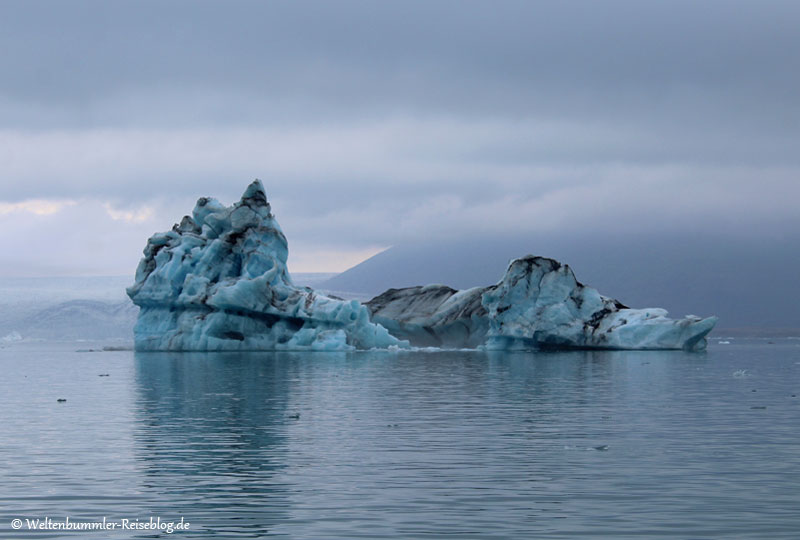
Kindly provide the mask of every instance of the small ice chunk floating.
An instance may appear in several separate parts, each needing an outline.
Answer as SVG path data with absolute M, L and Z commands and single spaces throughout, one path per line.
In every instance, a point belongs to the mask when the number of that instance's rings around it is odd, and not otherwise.
M 134 331 L 136 350 L 170 351 L 285 350 L 344 350 L 428 346 L 509 350 L 539 348 L 670 349 L 700 350 L 706 346 L 706 336 L 716 324 L 716 317 L 669 319 L 664 309 L 631 309 L 578 282 L 569 266 L 544 257 L 526 256 L 512 261 L 501 281 L 493 286 L 458 291 L 440 284 L 389 290 L 364 304 L 338 299 L 292 283 L 287 267 L 288 242 L 274 217 L 260 181 L 254 181 L 239 201 L 228 208 L 211 198 L 199 198 L 191 216 L 186 216 L 170 231 L 153 235 L 148 241 L 133 284 L 126 292 L 141 310 Z

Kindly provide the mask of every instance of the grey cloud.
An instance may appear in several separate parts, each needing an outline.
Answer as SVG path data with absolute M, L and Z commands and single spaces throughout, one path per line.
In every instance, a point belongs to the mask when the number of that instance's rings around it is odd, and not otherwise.
M 0 17 L 0 202 L 44 198 L 107 202 L 124 209 L 150 205 L 156 214 L 147 227 L 165 229 L 205 194 L 230 203 L 253 177 L 263 178 L 282 224 L 298 245 L 359 250 L 433 236 L 591 229 L 600 232 L 690 230 L 745 234 L 799 226 L 800 219 L 790 203 L 800 197 L 800 101 L 800 74 L 794 66 L 800 53 L 800 4 L 793 1 L 741 2 L 736 1 L 428 2 L 312 2 L 102 1 L 2 2 Z M 146 233 L 108 222 L 108 241 L 138 255 Z M 91 233 L 93 221 L 70 209 L 59 226 L 76 228 L 75 239 Z M 44 229 L 31 225 L 32 234 L 45 235 Z
M 781 122 L 764 118 L 752 105 L 794 107 L 792 122 L 798 122 L 795 96 L 800 75 L 792 67 L 797 54 L 800 7 L 794 2 L 506 2 L 113 2 L 73 2 L 5 3 L 0 44 L 6 52 L 0 63 L 5 79 L 3 92 L 15 102 L 62 106 L 62 121 L 98 123 L 120 119 L 97 102 L 119 99 L 122 103 L 131 92 L 172 91 L 191 97 L 196 93 L 245 96 L 244 102 L 230 103 L 227 112 L 185 109 L 176 114 L 185 123 L 259 122 L 280 117 L 283 106 L 300 116 L 306 106 L 316 115 L 334 105 L 348 115 L 356 111 L 378 114 L 386 109 L 517 115 L 572 114 L 580 118 L 630 110 L 645 114 L 658 108 L 703 112 L 712 120 L 727 114 L 703 89 L 715 89 L 728 96 L 722 103 L 746 106 L 738 111 L 761 123 Z
M 269 181 L 317 185 L 331 184 L 333 190 L 351 187 L 355 195 L 415 186 L 430 193 L 501 187 L 508 184 L 554 185 L 563 182 L 600 180 L 599 176 L 585 173 L 587 169 L 625 164 L 643 167 L 692 166 L 701 178 L 709 168 L 796 169 L 800 158 L 794 150 L 800 138 L 725 134 L 708 140 L 707 133 L 661 134 L 606 125 L 523 122 L 392 119 L 379 123 L 318 125 L 279 129 L 128 130 L 116 129 L 26 131 L 0 130 L 0 157 L 4 164 L 4 181 L 0 188 L 0 197 L 7 200 L 43 196 L 119 195 L 135 200 L 159 194 L 171 197 L 195 188 L 210 189 L 251 176 L 260 176 Z

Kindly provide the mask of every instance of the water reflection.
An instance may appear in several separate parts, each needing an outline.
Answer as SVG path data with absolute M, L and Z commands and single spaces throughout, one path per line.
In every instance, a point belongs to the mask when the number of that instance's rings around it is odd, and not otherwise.
M 723 537 L 796 538 L 798 528 L 796 487 L 800 481 L 800 438 L 796 426 L 800 402 L 798 345 L 788 341 L 782 345 L 727 345 L 702 353 L 589 351 L 530 353 L 437 352 L 326 354 L 135 354 L 125 351 L 102 353 L 46 348 L 0 353 L 0 410 L 6 411 L 0 426 L 0 538 L 20 538 L 11 528 L 12 518 L 51 516 L 81 520 L 185 516 L 193 527 L 180 537 L 403 538 Z M 153 533 L 115 530 L 103 538 L 153 538 Z M 75 532 L 38 531 L 40 538 L 75 538 Z
M 152 509 L 154 514 L 184 515 L 192 524 L 193 535 L 225 536 L 226 534 L 257 537 L 268 532 L 274 524 L 286 519 L 286 486 L 276 478 L 276 472 L 287 465 L 286 430 L 300 418 L 288 406 L 292 387 L 299 382 L 300 357 L 296 354 L 176 353 L 137 353 L 135 357 L 136 403 L 135 456 L 142 466 L 144 490 L 158 495 L 159 507 Z
M 564 533 L 580 536 L 593 532 L 598 517 L 630 507 L 615 525 L 617 533 L 637 531 L 636 512 L 648 512 L 652 530 L 665 531 L 690 510 L 684 487 L 698 488 L 715 477 L 717 464 L 693 453 L 697 442 L 719 427 L 736 404 L 721 391 L 733 378 L 706 371 L 707 357 L 679 352 L 580 351 L 535 353 L 496 353 L 452 351 L 429 353 L 298 353 L 136 354 L 135 455 L 154 514 L 181 513 L 194 524 L 194 536 L 387 537 L 452 537 L 509 538 L 542 533 L 542 524 L 558 523 Z M 659 486 L 659 514 L 641 497 Z M 705 525 L 699 517 L 692 525 L 700 532 Z

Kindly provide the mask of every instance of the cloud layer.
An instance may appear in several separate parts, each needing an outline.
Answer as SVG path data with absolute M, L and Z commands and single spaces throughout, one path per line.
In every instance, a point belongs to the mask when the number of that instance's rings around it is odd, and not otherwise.
M 641 234 L 692 231 L 710 235 L 775 235 L 800 225 L 794 202 L 800 197 L 800 74 L 793 67 L 800 50 L 800 8 L 796 2 L 502 2 L 86 2 L 5 2 L 0 23 L 0 72 L 5 80 L 0 93 L 0 239 L 5 274 L 130 273 L 148 234 L 167 228 L 206 194 L 230 204 L 254 176 L 262 179 L 289 239 L 296 271 L 337 271 L 386 246 L 429 238 L 550 231 Z

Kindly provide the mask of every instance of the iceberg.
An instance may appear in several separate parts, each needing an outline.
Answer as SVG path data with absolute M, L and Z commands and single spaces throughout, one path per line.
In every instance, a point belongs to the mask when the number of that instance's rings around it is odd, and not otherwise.
M 407 347 L 408 343 L 394 337 L 383 327 L 371 322 L 368 309 L 356 301 L 347 301 L 322 294 L 310 288 L 294 285 L 287 269 L 288 243 L 271 210 L 262 183 L 256 179 L 245 191 L 240 201 L 227 208 L 213 198 L 199 198 L 191 216 L 186 216 L 168 232 L 158 233 L 149 238 L 136 272 L 135 282 L 126 293 L 140 309 L 134 329 L 135 349 L 142 351 L 313 350 L 345 350 L 393 347 Z
M 529 255 L 511 261 L 505 275 L 496 285 L 459 291 L 440 285 L 388 290 L 366 303 L 372 315 L 372 320 L 386 327 L 392 334 L 417 346 L 472 347 L 480 346 L 490 350 L 503 350 L 555 348 L 602 349 L 671 349 L 700 350 L 706 347 L 706 337 L 717 321 L 716 317 L 701 318 L 690 316 L 677 320 L 668 318 L 666 310 L 658 308 L 632 309 L 613 299 L 600 295 L 596 290 L 577 281 L 571 268 L 553 259 Z
M 632 309 L 578 282 L 569 266 L 552 259 L 530 255 L 511 261 L 503 278 L 495 285 L 459 291 L 441 284 L 389 290 L 362 305 L 294 284 L 287 269 L 288 243 L 270 208 L 262 183 L 256 179 L 245 191 L 240 201 L 228 207 L 211 198 L 199 198 L 193 212 L 168 231 L 149 237 L 132 286 L 126 292 L 140 311 L 134 327 L 135 349 L 142 351 L 308 350 L 333 351 L 379 348 L 435 347 L 504 350 L 555 348 L 656 349 L 700 350 L 706 346 L 706 337 L 717 321 L 716 317 L 669 319 L 664 308 Z
M 1 338 L 0 337 L 0 342 L 7 343 L 22 341 L 23 339 L 22 335 L 17 331 L 13 331 L 8 334 Z

